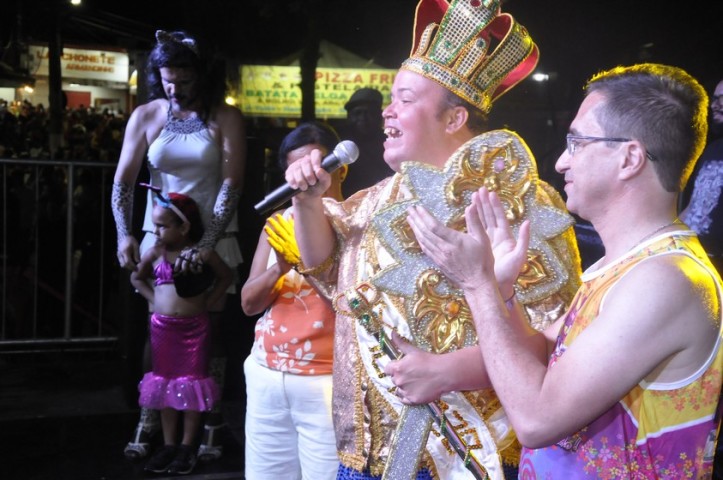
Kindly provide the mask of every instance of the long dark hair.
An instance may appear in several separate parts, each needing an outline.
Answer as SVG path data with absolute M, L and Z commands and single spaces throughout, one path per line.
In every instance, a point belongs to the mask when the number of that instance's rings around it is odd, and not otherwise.
M 160 68 L 168 67 L 173 68 L 185 68 L 194 71 L 196 75 L 196 86 L 201 104 L 200 118 L 205 122 L 210 118 L 213 108 L 224 102 L 225 88 L 224 62 L 218 61 L 205 43 L 198 38 L 184 31 L 169 32 L 159 31 L 156 34 L 157 43 L 151 51 L 147 61 L 147 81 L 150 99 L 166 98 L 160 75 Z
M 339 141 L 338 133 L 329 125 L 316 121 L 309 121 L 301 124 L 285 136 L 281 143 L 278 153 L 278 164 L 281 171 L 285 171 L 288 166 L 287 161 L 287 155 L 292 151 L 307 145 L 316 144 L 326 147 L 327 153 L 332 152 Z

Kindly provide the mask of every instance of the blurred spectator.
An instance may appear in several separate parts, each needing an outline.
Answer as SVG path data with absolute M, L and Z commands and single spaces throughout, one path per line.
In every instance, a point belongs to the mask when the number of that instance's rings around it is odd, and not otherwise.
M 723 79 L 717 85 L 710 99 L 710 131 L 707 145 L 696 165 L 695 171 L 688 183 L 688 189 L 691 190 L 690 201 L 680 215 L 681 220 L 697 233 L 702 245 L 705 249 L 719 273 L 723 273 L 723 95 Z
M 349 172 L 345 181 L 342 186 L 343 197 L 348 197 L 360 190 L 375 184 L 382 179 L 390 176 L 394 173 L 384 161 L 384 149 L 383 144 L 386 137 L 383 132 L 382 105 L 383 95 L 377 90 L 370 88 L 363 88 L 354 92 L 345 106 L 347 113 L 346 123 L 339 128 L 340 138 L 354 141 L 358 146 L 360 154 L 356 162 L 349 166 Z

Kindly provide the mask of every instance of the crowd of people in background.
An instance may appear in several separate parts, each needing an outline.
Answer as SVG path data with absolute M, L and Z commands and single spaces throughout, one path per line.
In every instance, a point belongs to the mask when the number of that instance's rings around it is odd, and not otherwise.
M 24 338 L 34 327 L 39 335 L 51 337 L 60 334 L 63 328 L 60 320 L 41 321 L 35 327 L 29 321 L 22 321 L 32 309 L 32 281 L 39 282 L 39 318 L 54 318 L 59 315 L 65 277 L 65 230 L 70 180 L 67 167 L 48 165 L 39 166 L 25 165 L 22 160 L 50 160 L 50 112 L 41 104 L 34 105 L 27 100 L 15 102 L 0 101 L 0 158 L 19 161 L 6 166 L 5 212 L 7 224 L 13 226 L 13 234 L 7 238 L 9 304 L 8 309 L 8 338 Z M 100 298 L 98 277 L 93 272 L 100 260 L 101 224 L 100 220 L 101 207 L 102 169 L 81 167 L 74 169 L 72 192 L 74 217 L 71 278 L 75 291 L 85 292 L 73 305 L 73 314 L 79 314 L 76 334 L 93 329 L 92 322 Z M 124 113 L 83 107 L 65 109 L 62 118 L 62 140 L 53 160 L 108 162 L 111 166 L 117 161 L 127 120 Z
M 100 110 L 94 107 L 86 107 L 81 105 L 76 108 L 67 108 L 63 111 L 62 122 L 62 141 L 60 150 L 54 159 L 111 162 L 116 162 L 120 151 L 127 118 L 122 109 L 115 112 L 107 108 Z M 42 103 L 34 105 L 27 100 L 12 102 L 0 99 L 0 158 L 21 159 L 50 159 L 49 132 L 50 114 Z

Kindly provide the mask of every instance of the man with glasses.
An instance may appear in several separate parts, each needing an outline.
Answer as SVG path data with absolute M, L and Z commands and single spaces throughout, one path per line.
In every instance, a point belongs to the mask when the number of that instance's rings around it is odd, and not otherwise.
M 481 382 L 495 389 L 523 447 L 519 478 L 597 479 L 602 478 L 711 478 L 718 429 L 723 371 L 721 281 L 695 235 L 676 216 L 678 198 L 702 150 L 707 130 L 705 92 L 697 81 L 679 68 L 654 64 L 643 64 L 604 71 L 591 79 L 555 169 L 564 175 L 567 209 L 592 222 L 604 242 L 605 255 L 583 273 L 583 283 L 567 313 L 542 333 L 532 331 L 521 319 L 511 280 L 517 277 L 529 239 L 529 224 L 520 228 L 516 239 L 511 231 L 498 195 L 482 189 L 476 193 L 465 217 L 468 233 L 448 229 L 419 207 L 410 209 L 409 222 L 422 248 L 464 292 L 474 318 L 485 367 Z
M 723 79 L 717 85 L 711 98 L 710 107 L 710 129 L 709 142 L 699 160 L 693 179 L 692 193 L 688 204 L 679 217 L 693 230 L 697 233 L 702 244 L 719 273 L 723 272 Z
M 624 142 L 629 142 L 633 140 L 631 138 L 609 137 L 590 136 L 567 134 L 566 137 L 566 144 L 567 152 L 572 156 L 578 148 L 583 146 L 588 143 L 603 141 L 607 143 Z M 654 157 L 648 150 L 644 153 L 648 159 L 652 161 L 656 159 Z

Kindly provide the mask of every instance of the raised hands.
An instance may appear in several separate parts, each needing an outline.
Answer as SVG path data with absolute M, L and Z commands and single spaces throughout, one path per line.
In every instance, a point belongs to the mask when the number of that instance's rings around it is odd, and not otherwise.
M 515 239 L 499 197 L 483 188 L 473 194 L 471 203 L 465 211 L 465 216 L 468 232 L 464 233 L 448 228 L 421 207 L 414 207 L 409 210 L 408 220 L 422 249 L 458 287 L 466 291 L 489 281 L 497 281 L 502 297 L 509 298 L 513 293 L 513 285 L 526 259 L 526 253 L 529 242 L 529 221 L 524 221 L 519 230 L 519 238 Z

